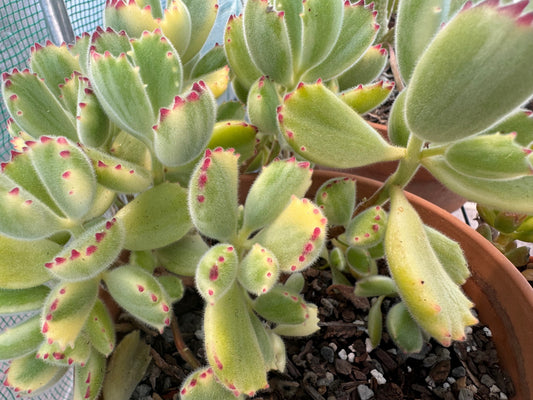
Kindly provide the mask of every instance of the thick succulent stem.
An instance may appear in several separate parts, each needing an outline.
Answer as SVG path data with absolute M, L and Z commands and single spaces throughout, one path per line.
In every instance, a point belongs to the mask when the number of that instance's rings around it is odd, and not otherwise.
M 418 169 L 421 150 L 424 143 L 423 141 L 411 134 L 407 147 L 406 157 L 400 160 L 396 170 L 378 190 L 369 198 L 360 204 L 359 204 L 354 213 L 354 216 L 375 205 L 384 205 L 389 199 L 390 195 L 389 191 L 392 186 L 397 186 L 404 188 L 410 181 Z

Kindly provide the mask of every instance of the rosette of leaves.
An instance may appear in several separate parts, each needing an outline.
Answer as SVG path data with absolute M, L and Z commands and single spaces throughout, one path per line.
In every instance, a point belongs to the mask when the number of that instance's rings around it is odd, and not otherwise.
M 381 304 L 384 296 L 398 295 L 401 301 L 387 317 L 392 336 L 403 347 L 411 351 L 418 349 L 426 333 L 446 345 L 464 338 L 464 327 L 477 322 L 469 310 L 472 305 L 459 288 L 468 276 L 465 260 L 456 244 L 425 226 L 403 195 L 401 190 L 420 166 L 427 169 L 448 188 L 466 198 L 496 209 L 525 214 L 532 213 L 531 118 L 519 107 L 533 95 L 532 56 L 523 58 L 533 47 L 533 14 L 524 12 L 527 1 L 504 6 L 489 0 L 474 6 L 469 2 L 455 14 L 437 16 L 433 27 L 413 24 L 413 20 L 425 14 L 444 11 L 433 7 L 433 2 L 400 2 L 396 30 L 397 65 L 405 87 L 393 104 L 389 121 L 390 144 L 386 142 L 335 92 L 322 82 L 300 84 L 286 96 L 278 110 L 278 122 L 286 143 L 300 156 L 321 165 L 336 168 L 351 168 L 394 159 L 399 160 L 399 166 L 379 191 L 355 209 L 338 207 L 354 196 L 350 183 L 342 181 L 324 189 L 316 201 L 324 206 L 327 218 L 339 227 L 338 246 L 330 256 L 330 264 L 357 277 L 356 294 L 379 296 L 372 309 L 370 320 L 373 332 L 381 332 Z M 382 277 L 376 274 L 375 258 L 383 255 L 387 260 L 390 276 Z M 416 38 L 426 42 L 416 50 L 409 43 Z M 381 207 L 390 200 L 390 210 L 387 221 Z M 376 333 L 372 340 L 376 346 L 380 336 Z
M 195 275 L 191 267 L 205 250 L 191 230 L 192 225 L 187 206 L 187 189 L 174 182 L 180 173 L 187 182 L 191 169 L 208 144 L 220 142 L 229 145 L 231 134 L 238 137 L 237 145 L 249 152 L 255 129 L 238 121 L 217 128 L 214 96 L 205 81 L 191 82 L 185 77 L 181 57 L 160 30 L 145 31 L 135 39 L 122 32 L 99 28 L 92 35 L 84 34 L 73 46 L 35 45 L 31 51 L 30 69 L 3 74 L 2 93 L 11 116 L 8 129 L 13 138 L 14 151 L 10 162 L 3 164 L 0 176 L 1 206 L 0 238 L 2 314 L 30 312 L 35 315 L 27 321 L 0 334 L 1 359 L 12 360 L 4 384 L 23 394 L 37 394 L 53 384 L 72 366 L 75 371 L 75 398 L 96 399 L 100 393 L 106 369 L 106 358 L 114 354 L 115 374 L 136 363 L 142 376 L 148 357 L 145 348 L 134 340 L 121 347 L 116 345 L 114 322 L 103 299 L 107 291 L 119 306 L 148 327 L 161 331 L 171 323 L 173 303 L 182 297 L 182 284 L 177 275 Z M 134 383 L 119 373 L 112 385 L 122 382 L 122 398 L 129 398 Z M 204 64 L 195 57 L 204 77 L 220 64 Z M 192 264 L 184 266 L 175 262 L 175 251 Z M 139 355 L 135 361 L 115 354 L 131 352 Z
M 263 169 L 252 186 L 242 207 L 238 203 L 238 155 L 234 151 L 218 148 L 207 151 L 195 170 L 190 180 L 189 205 L 193 223 L 199 232 L 217 243 L 206 251 L 199 261 L 195 276 L 197 289 L 206 302 L 204 321 L 204 336 L 208 367 L 193 373 L 182 386 L 181 395 L 183 399 L 199 399 L 207 393 L 217 393 L 220 399 L 250 396 L 267 386 L 267 372 L 272 369 L 283 370 L 285 366 L 285 350 L 281 336 L 306 336 L 318 330 L 317 307 L 306 302 L 300 294 L 303 284 L 303 278 L 300 272 L 312 265 L 324 248 L 326 236 L 326 219 L 318 207 L 303 196 L 311 183 L 311 170 L 308 162 L 297 162 L 294 158 L 283 161 L 278 160 Z M 286 279 L 280 281 L 282 274 Z
M 258 145 L 257 164 L 266 159 L 276 146 L 286 149 L 285 140 L 281 137 L 276 112 L 284 96 L 302 82 L 309 83 L 319 80 L 336 92 L 341 92 L 344 101 L 362 114 L 369 112 L 387 99 L 394 85 L 390 82 L 381 81 L 373 83 L 383 70 L 387 59 L 387 51 L 375 42 L 379 28 L 376 22 L 377 14 L 372 5 L 365 5 L 363 1 L 354 2 L 339 0 L 328 1 L 314 0 L 303 2 L 299 0 L 279 1 L 248 0 L 241 15 L 231 17 L 227 24 L 224 39 L 224 48 L 231 71 L 233 88 L 239 99 L 247 104 L 247 110 L 251 123 L 258 128 L 260 141 Z

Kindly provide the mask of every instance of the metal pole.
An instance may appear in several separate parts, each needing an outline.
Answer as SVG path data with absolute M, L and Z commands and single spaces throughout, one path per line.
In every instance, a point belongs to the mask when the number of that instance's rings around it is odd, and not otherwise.
M 75 37 L 67 12 L 64 1 L 62 0 L 40 0 L 40 2 L 50 36 L 51 36 L 51 40 L 54 44 L 59 45 L 63 43 L 71 44 L 75 42 Z

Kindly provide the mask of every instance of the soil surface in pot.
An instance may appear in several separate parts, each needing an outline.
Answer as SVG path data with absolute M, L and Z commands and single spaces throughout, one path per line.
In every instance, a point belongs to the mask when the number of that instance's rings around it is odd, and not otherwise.
M 285 339 L 288 363 L 285 373 L 273 372 L 269 374 L 270 388 L 257 394 L 256 399 L 273 400 L 307 399 L 316 400 L 366 400 L 435 399 L 454 400 L 509 399 L 514 393 L 512 382 L 499 366 L 497 353 L 491 338 L 491 332 L 487 327 L 477 326 L 468 329 L 467 340 L 445 348 L 433 341 L 427 344 L 419 354 L 408 356 L 398 351 L 385 331 L 379 348 L 371 350 L 364 320 L 370 306 L 369 299 L 354 296 L 352 287 L 331 284 L 331 273 L 327 270 L 311 268 L 306 271 L 306 285 L 303 292 L 307 300 L 319 305 L 320 331 L 309 338 Z M 143 380 L 137 387 L 131 398 L 135 400 L 179 400 L 178 389 L 192 368 L 178 355 L 173 342 L 172 334 L 168 328 L 162 336 L 145 332 L 146 341 L 152 348 L 153 360 Z M 202 344 L 202 326 L 203 300 L 189 287 L 189 293 L 176 305 L 175 309 L 184 341 L 200 361 L 206 360 Z M 385 314 L 389 305 L 384 303 L 382 307 Z

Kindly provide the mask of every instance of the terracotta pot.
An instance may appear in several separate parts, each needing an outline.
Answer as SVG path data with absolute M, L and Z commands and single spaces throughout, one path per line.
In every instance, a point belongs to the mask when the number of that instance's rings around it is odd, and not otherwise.
M 481 322 L 491 329 L 502 367 L 509 373 L 517 393 L 511 399 L 518 400 L 533 399 L 533 289 L 516 268 L 496 248 L 473 229 L 441 208 L 413 194 L 407 193 L 407 197 L 416 209 L 425 223 L 435 228 L 460 243 L 468 261 L 472 275 L 463 287 L 467 295 L 475 304 Z M 321 183 L 335 176 L 354 176 L 348 174 L 331 171 L 315 170 L 313 177 L 313 183 L 308 193 L 311 199 Z M 357 192 L 359 197 L 368 197 L 380 186 L 380 182 L 362 177 L 357 177 Z M 242 202 L 256 175 L 246 175 L 241 178 L 240 196 Z
M 437 180 L 424 168 L 420 168 L 415 175 L 413 179 L 406 188 L 406 190 L 423 198 L 450 212 L 456 211 L 465 203 L 465 199 L 448 189 Z M 397 166 L 397 161 L 392 162 L 386 162 L 373 164 L 369 166 L 362 167 L 345 170 L 347 172 L 377 180 L 383 182 L 394 172 Z M 373 123 L 369 123 L 386 139 L 388 138 L 386 125 Z

